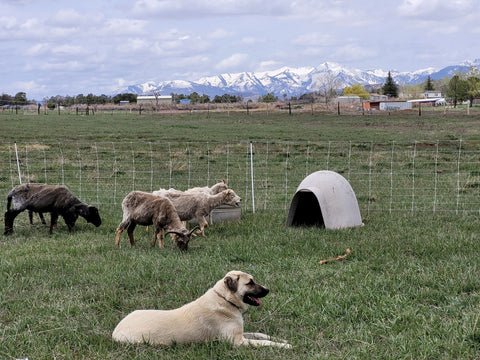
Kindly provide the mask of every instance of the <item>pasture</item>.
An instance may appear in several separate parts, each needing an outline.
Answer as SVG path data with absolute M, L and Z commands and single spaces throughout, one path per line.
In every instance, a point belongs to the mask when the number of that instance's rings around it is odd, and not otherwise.
M 80 199 L 98 206 L 104 223 L 97 229 L 80 218 L 70 234 L 62 220 L 52 236 L 36 217 L 31 227 L 26 213 L 18 215 L 12 236 L 0 236 L 0 359 L 170 359 L 212 358 L 259 359 L 377 359 L 394 358 L 437 359 L 475 359 L 480 357 L 480 269 L 479 250 L 480 118 L 477 108 L 468 117 L 462 111 L 446 113 L 432 109 L 420 117 L 414 113 L 370 116 L 297 113 L 211 114 L 97 114 L 93 116 L 0 114 L 0 197 L 5 210 L 7 192 L 18 182 L 15 141 L 19 150 L 21 172 L 24 179 L 67 184 Z M 268 348 L 236 348 L 222 341 L 169 347 L 118 344 L 111 341 L 111 332 L 121 318 L 136 308 L 170 309 L 198 298 L 230 269 L 244 270 L 271 289 L 261 308 L 251 308 L 244 314 L 246 331 L 259 331 L 288 340 L 295 347 L 291 350 Z M 168 237 L 163 250 L 149 246 L 152 234 L 139 226 L 135 231 L 137 247 L 131 248 L 124 233 L 119 248 L 114 247 L 115 230 L 121 219 L 120 200 L 131 190 L 211 185 L 226 176 L 230 187 L 243 197 L 242 220 L 234 223 L 215 224 L 206 229 L 207 238 L 194 238 L 187 253 L 181 253 Z M 288 204 L 304 174 L 327 167 L 349 177 L 357 195 L 365 226 L 337 231 L 314 228 L 284 228 Z M 257 202 L 254 208 L 251 200 L 248 145 L 253 141 L 256 158 L 266 159 L 268 143 L 268 166 L 255 161 Z M 319 260 L 343 254 L 348 247 L 352 252 L 345 260 L 319 265 Z M 437 212 L 432 210 L 432 184 L 437 184 L 434 200 Z M 416 149 L 412 144 L 426 145 Z

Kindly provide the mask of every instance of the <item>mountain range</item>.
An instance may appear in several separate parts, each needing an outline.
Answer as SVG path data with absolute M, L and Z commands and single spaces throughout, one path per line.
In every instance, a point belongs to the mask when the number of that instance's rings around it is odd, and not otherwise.
M 150 95 L 155 92 L 165 96 L 172 93 L 189 95 L 194 92 L 212 97 L 225 94 L 240 95 L 245 98 L 252 98 L 271 93 L 277 96 L 285 94 L 290 97 L 318 91 L 319 85 L 322 79 L 335 78 L 339 89 L 359 83 L 365 86 L 374 85 L 381 85 L 385 83 L 388 71 L 378 69 L 374 70 L 362 70 L 349 68 L 333 62 L 326 62 L 316 67 L 283 67 L 276 70 L 260 72 L 227 73 L 191 81 L 183 80 L 173 80 L 158 82 L 150 81 L 140 84 L 131 85 L 118 89 L 114 94 L 125 93 L 131 93 L 139 95 Z M 428 76 L 433 80 L 449 77 L 458 72 L 467 72 L 471 66 L 480 67 L 480 59 L 465 61 L 461 64 L 448 66 L 440 69 L 430 68 L 409 72 L 390 71 L 392 77 L 397 84 L 407 84 L 414 85 L 424 82 Z

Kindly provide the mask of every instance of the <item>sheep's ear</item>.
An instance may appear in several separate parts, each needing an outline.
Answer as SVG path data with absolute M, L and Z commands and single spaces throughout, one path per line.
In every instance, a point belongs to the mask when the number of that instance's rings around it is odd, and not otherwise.
M 78 213 L 79 215 L 83 217 L 86 216 L 86 207 L 81 204 L 78 204 L 74 206 L 74 211 Z
M 229 276 L 227 276 L 226 278 L 225 276 L 224 282 L 227 287 L 230 291 L 235 292 L 237 291 L 237 285 L 238 281 Z

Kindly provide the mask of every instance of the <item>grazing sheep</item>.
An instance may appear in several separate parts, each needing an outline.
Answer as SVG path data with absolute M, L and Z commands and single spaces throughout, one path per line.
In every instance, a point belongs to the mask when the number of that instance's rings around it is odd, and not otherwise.
M 215 184 L 211 187 L 196 187 L 186 190 L 187 193 L 202 192 L 213 195 L 217 194 L 223 191 L 228 189 L 228 187 L 226 184 L 225 179 L 220 182 Z
M 221 205 L 229 205 L 239 207 L 241 199 L 233 190 L 227 189 L 217 194 L 212 195 L 201 192 L 194 192 L 190 193 L 186 192 L 179 196 L 166 197 L 170 199 L 176 210 L 181 220 L 186 221 L 196 218 L 198 221 L 200 227 L 199 232 L 205 237 L 204 229 L 208 226 L 208 223 L 204 217 L 208 216 L 213 209 Z
M 28 210 L 28 213 L 30 225 L 33 225 L 33 212 L 32 210 Z M 45 220 L 42 212 L 39 212 L 38 214 L 42 224 L 45 225 L 46 225 L 46 221 Z
M 27 210 L 41 214 L 47 212 L 51 213 L 51 221 L 49 233 L 52 233 L 57 224 L 58 216 L 62 216 L 64 219 L 69 231 L 72 231 L 78 216 L 82 216 L 88 222 L 93 224 L 97 227 L 101 225 L 101 219 L 96 207 L 87 205 L 75 197 L 66 186 L 58 185 L 50 185 L 42 184 L 29 183 L 19 185 L 10 191 L 7 197 L 7 210 L 5 214 L 5 229 L 4 236 L 13 232 L 13 225 L 15 217 L 24 210 Z M 13 207 L 11 207 L 13 201 Z
M 224 179 L 220 182 L 215 184 L 211 187 L 196 187 L 188 189 L 185 191 L 178 190 L 173 188 L 167 189 L 161 189 L 152 192 L 153 195 L 162 196 L 166 196 L 170 198 L 183 195 L 183 194 L 187 193 L 191 194 L 192 193 L 202 192 L 208 194 L 214 195 L 228 189 L 228 188 Z
M 138 191 L 132 191 L 126 196 L 122 202 L 123 218 L 116 231 L 115 244 L 118 248 L 121 234 L 126 228 L 131 246 L 135 245 L 133 234 L 136 225 L 148 226 L 153 224 L 156 230 L 151 245 L 154 246 L 157 239 L 160 248 L 164 248 L 163 241 L 163 230 L 167 230 L 166 234 L 170 233 L 176 244 L 181 250 L 186 251 L 192 234 L 197 229 L 195 228 L 189 232 L 182 223 L 173 205 L 170 200 L 164 197 L 153 195 L 149 193 Z
M 184 194 L 194 194 L 199 192 L 202 193 L 213 195 L 217 194 L 223 191 L 229 189 L 224 179 L 220 182 L 215 184 L 211 187 L 196 187 L 188 189 L 184 191 L 177 190 L 173 188 L 168 189 L 160 189 L 151 193 L 158 196 L 164 196 L 170 198 L 176 197 L 180 196 Z M 210 215 L 210 221 L 212 218 Z M 148 227 L 147 230 L 148 232 Z

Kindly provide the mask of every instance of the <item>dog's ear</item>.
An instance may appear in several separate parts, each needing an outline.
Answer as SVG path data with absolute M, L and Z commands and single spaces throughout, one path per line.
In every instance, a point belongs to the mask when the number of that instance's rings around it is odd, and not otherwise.
M 226 278 L 225 276 L 224 282 L 227 287 L 230 291 L 235 292 L 237 291 L 237 287 L 238 279 L 236 280 L 229 276 L 227 276 Z

